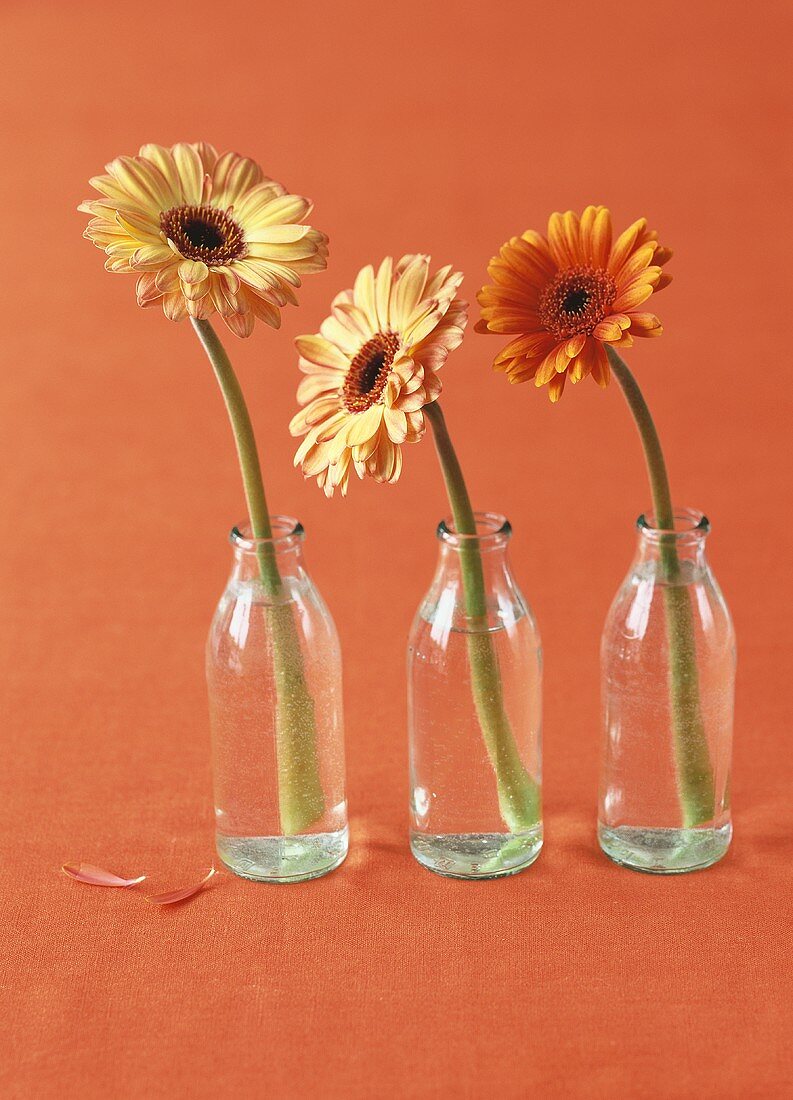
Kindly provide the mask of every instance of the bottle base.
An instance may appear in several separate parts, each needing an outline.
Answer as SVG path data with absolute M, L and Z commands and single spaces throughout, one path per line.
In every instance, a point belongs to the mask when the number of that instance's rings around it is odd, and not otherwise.
M 411 834 L 411 850 L 416 860 L 425 868 L 444 877 L 472 880 L 485 880 L 513 875 L 529 867 L 539 856 L 543 841 L 541 828 L 523 834 L 447 834 L 435 835 L 416 833 Z
M 278 883 L 294 883 L 318 878 L 332 871 L 342 863 L 348 852 L 348 827 L 334 832 L 286 836 L 233 836 L 216 833 L 216 849 L 224 866 L 238 876 L 252 881 Z
M 633 870 L 657 874 L 679 874 L 707 868 L 720 860 L 728 850 L 732 835 L 732 824 L 728 822 L 718 828 L 665 829 L 628 826 L 611 827 L 598 824 L 598 837 L 601 849 L 613 862 Z

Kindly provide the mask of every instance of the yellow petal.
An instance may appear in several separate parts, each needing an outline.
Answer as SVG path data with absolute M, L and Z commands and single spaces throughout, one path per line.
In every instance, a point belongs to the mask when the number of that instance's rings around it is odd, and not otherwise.
M 178 268 L 178 274 L 181 281 L 187 284 L 194 284 L 201 283 L 209 277 L 209 269 L 205 263 L 201 261 L 187 259 L 183 261 Z
M 421 299 L 427 278 L 428 270 L 428 257 L 421 255 L 411 257 L 396 281 L 391 302 L 391 323 L 396 329 L 401 331 Z
M 390 438 L 392 442 L 398 444 L 405 441 L 407 434 L 407 419 L 405 413 L 393 408 L 386 408 L 384 414 L 384 422 Z
M 172 154 L 179 178 L 184 202 L 190 205 L 201 205 L 204 172 L 202 162 L 195 148 L 187 143 L 179 143 L 172 148 Z
M 349 366 L 349 359 L 331 342 L 318 335 L 304 335 L 296 338 L 295 342 L 298 352 L 306 359 L 318 365 L 338 368 L 345 371 Z
M 390 328 L 390 304 L 393 281 L 393 261 L 391 256 L 384 258 L 379 267 L 375 281 L 375 302 L 379 329 L 387 332 Z
M 251 230 L 270 226 L 301 222 L 310 212 L 312 205 L 308 200 L 300 196 L 288 194 L 275 196 L 259 189 L 252 199 L 246 197 L 234 208 L 242 223 L 251 218 Z M 246 231 L 246 238 L 251 235 Z
M 379 323 L 376 299 L 376 291 L 374 270 L 372 265 L 366 265 L 359 272 L 356 278 L 353 292 L 355 305 L 361 310 L 373 332 L 379 330 Z
M 282 224 L 269 224 L 271 225 L 258 226 L 254 229 L 246 232 L 246 239 L 252 243 L 281 244 L 300 241 L 309 233 L 309 227 L 304 225 Z

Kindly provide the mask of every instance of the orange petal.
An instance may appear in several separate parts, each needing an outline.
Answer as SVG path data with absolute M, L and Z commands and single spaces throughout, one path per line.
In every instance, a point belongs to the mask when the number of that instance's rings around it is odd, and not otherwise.
M 563 373 L 554 376 L 551 380 L 548 387 L 549 397 L 553 404 L 559 401 L 563 393 L 567 374 Z
M 605 268 L 608 261 L 612 239 L 612 229 L 610 212 L 606 207 L 589 206 L 582 212 L 580 228 L 581 247 L 585 260 L 593 266 L 599 268 Z
M 605 388 L 608 384 L 610 379 L 610 370 L 607 355 L 603 345 L 593 340 L 595 352 L 592 364 L 591 373 L 592 377 L 601 388 Z
M 616 275 L 630 255 L 635 246 L 640 234 L 644 232 L 647 224 L 646 219 L 642 218 L 636 221 L 622 233 L 614 244 L 608 264 L 607 269 L 612 275 Z
M 650 285 L 640 283 L 619 295 L 612 304 L 612 309 L 616 312 L 626 312 L 631 310 L 645 301 L 652 295 L 654 288 Z
M 611 342 L 619 340 L 622 336 L 622 330 L 619 324 L 615 320 L 607 319 L 599 323 L 594 329 L 592 334 L 597 339 L 602 341 Z
M 556 365 L 557 357 L 557 348 L 553 348 L 544 359 L 538 369 L 534 380 L 537 387 L 544 385 L 550 381 L 557 373 Z
M 548 238 L 552 257 L 560 267 L 573 266 L 580 262 L 579 229 L 579 218 L 572 210 L 563 214 L 556 212 L 550 216 L 548 226 Z
M 541 354 L 544 356 L 555 341 L 552 335 L 546 332 L 526 333 L 511 341 L 499 352 L 495 359 L 497 364 L 516 357 Z
M 650 244 L 635 250 L 618 271 L 613 272 L 620 287 L 624 287 L 632 281 L 642 272 L 652 264 L 655 250 L 654 246 Z
M 595 362 L 598 354 L 597 350 L 600 345 L 596 339 L 591 338 L 586 340 L 584 345 L 579 354 L 571 365 L 569 372 L 571 382 L 575 384 L 584 378 L 590 373 Z
M 663 333 L 663 328 L 660 321 L 656 315 L 648 312 L 630 314 L 630 332 L 634 335 L 640 337 L 652 337 L 659 336 Z
M 583 334 L 577 334 L 569 339 L 566 343 L 565 348 L 565 352 L 568 358 L 573 359 L 577 357 L 583 348 L 586 342 L 586 336 Z
M 172 891 L 147 896 L 146 900 L 154 904 L 161 905 L 167 905 L 176 903 L 187 899 L 193 896 L 202 890 L 208 881 L 218 872 L 213 866 L 202 879 L 196 884 L 183 888 Z
M 120 887 L 125 888 L 143 882 L 146 876 L 129 879 L 123 878 L 93 865 L 81 863 L 67 863 L 62 866 L 62 871 L 67 875 L 77 881 L 89 884 L 108 887 Z

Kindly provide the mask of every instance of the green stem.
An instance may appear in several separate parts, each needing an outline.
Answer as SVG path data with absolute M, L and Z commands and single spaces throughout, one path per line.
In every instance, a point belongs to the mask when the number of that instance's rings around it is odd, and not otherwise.
M 467 639 L 474 702 L 488 755 L 496 777 L 500 811 L 511 832 L 525 831 L 540 822 L 540 788 L 526 770 L 519 754 L 504 703 L 498 659 L 488 630 L 485 580 L 478 540 L 462 540 L 460 552 L 463 593 L 466 615 L 470 622 Z M 476 521 L 461 469 L 439 404 L 435 401 L 424 408 L 431 425 L 451 507 L 456 533 L 464 535 L 477 535 Z
M 314 703 L 305 679 L 300 642 L 292 610 L 279 570 L 256 442 L 250 417 L 241 387 L 225 350 L 209 320 L 190 319 L 211 364 L 223 396 L 235 439 L 253 538 L 258 540 L 257 557 L 263 587 L 269 601 L 266 612 L 272 635 L 276 701 L 276 742 L 280 820 L 283 834 L 293 835 L 307 830 L 324 813 L 324 799 L 317 756 Z
M 701 710 L 693 615 L 687 587 L 679 582 L 681 569 L 674 536 L 661 537 L 660 548 L 661 562 L 665 578 L 664 595 L 670 668 L 669 673 L 671 711 L 678 787 L 684 827 L 694 827 L 711 821 L 715 813 L 715 797 L 712 767 Z M 645 456 L 650 482 L 656 528 L 674 532 L 675 521 L 668 476 L 659 437 L 647 404 L 633 375 L 616 350 L 607 345 L 609 361 L 637 425 Z

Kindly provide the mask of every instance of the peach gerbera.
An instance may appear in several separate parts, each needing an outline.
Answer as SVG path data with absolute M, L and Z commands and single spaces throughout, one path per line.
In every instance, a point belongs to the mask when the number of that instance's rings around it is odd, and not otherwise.
M 430 278 L 428 255 L 406 255 L 395 265 L 390 257 L 383 260 L 376 275 L 371 265 L 361 269 L 352 288 L 334 298 L 331 315 L 322 323 L 319 334 L 298 337 L 299 365 L 305 375 L 296 394 L 303 407 L 289 425 L 294 436 L 305 436 L 294 458 L 306 477 L 315 477 L 329 497 L 338 486 L 344 496 L 353 468 L 360 479 L 367 475 L 381 482 L 395 482 L 402 470 L 401 444 L 419 440 L 426 429 L 423 406 L 436 401 L 442 389 L 438 373 L 450 352 L 460 344 L 467 319 L 467 304 L 455 295 L 464 276 L 447 265 Z
M 296 301 L 293 288 L 301 286 L 301 275 L 326 268 L 327 237 L 304 222 L 312 207 L 307 199 L 287 193 L 284 187 L 265 176 L 257 163 L 230 151 L 221 155 L 207 143 L 181 143 L 168 148 L 154 144 L 143 145 L 138 156 L 120 156 L 106 166 L 106 173 L 89 181 L 103 197 L 84 201 L 78 209 L 94 216 L 83 234 L 105 251 L 107 270 L 137 274 L 137 300 L 142 307 L 161 305 L 166 316 L 177 321 L 187 316 L 205 320 L 217 311 L 234 334 L 245 338 L 252 332 L 256 316 L 275 328 L 280 325 L 280 307 Z
M 483 312 L 476 331 L 517 335 L 495 358 L 494 369 L 506 373 L 513 384 L 532 379 L 538 387 L 548 384 L 551 402 L 560 400 L 568 375 L 573 384 L 590 374 L 600 386 L 607 385 L 610 374 L 606 345 L 616 348 L 630 347 L 634 337 L 660 336 L 663 327 L 655 314 L 637 309 L 672 279 L 661 271 L 672 252 L 658 244 L 657 233 L 648 229 L 646 219 L 638 219 L 612 243 L 611 215 L 607 207 L 588 206 L 580 217 L 572 211 L 550 215 L 547 238 L 531 229 L 507 242 L 487 268 L 493 284 L 485 286 L 477 296 Z

